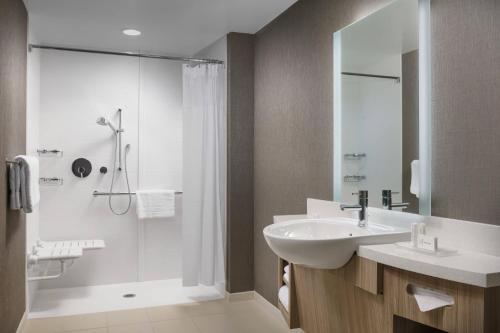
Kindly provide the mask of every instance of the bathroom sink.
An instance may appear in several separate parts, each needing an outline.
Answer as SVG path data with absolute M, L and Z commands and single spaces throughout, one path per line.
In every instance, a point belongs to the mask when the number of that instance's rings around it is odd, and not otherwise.
M 406 241 L 410 239 L 410 232 L 406 229 L 370 223 L 364 228 L 358 227 L 357 220 L 346 218 L 332 218 L 330 219 L 306 219 L 287 221 L 270 225 L 264 228 L 263 232 L 266 240 L 271 249 L 280 257 L 292 263 L 314 268 L 333 269 L 342 267 L 349 261 L 360 245 L 371 245 Z

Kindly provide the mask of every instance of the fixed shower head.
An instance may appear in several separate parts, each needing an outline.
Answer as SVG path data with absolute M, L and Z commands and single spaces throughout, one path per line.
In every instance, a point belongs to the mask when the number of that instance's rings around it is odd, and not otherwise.
M 97 124 L 103 126 L 109 126 L 114 133 L 118 132 L 117 131 L 115 127 L 104 117 L 98 117 L 96 121 Z

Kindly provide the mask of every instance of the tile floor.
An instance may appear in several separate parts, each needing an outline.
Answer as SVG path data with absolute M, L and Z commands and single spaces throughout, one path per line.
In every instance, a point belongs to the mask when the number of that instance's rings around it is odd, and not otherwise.
M 284 321 L 275 309 L 254 299 L 236 301 L 220 300 L 195 303 L 128 310 L 81 315 L 38 319 L 31 319 L 26 323 L 24 333 L 158 333 L 282 333 L 289 332 Z

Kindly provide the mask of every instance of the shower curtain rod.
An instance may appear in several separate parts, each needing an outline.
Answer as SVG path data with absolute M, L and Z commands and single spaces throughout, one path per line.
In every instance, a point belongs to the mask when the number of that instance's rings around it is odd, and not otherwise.
M 358 73 L 352 72 L 342 72 L 342 75 L 354 76 L 369 77 L 374 78 L 391 79 L 397 81 L 395 82 L 400 82 L 400 77 L 394 76 L 379 75 L 373 74 Z
M 172 56 L 164 55 L 150 54 L 131 52 L 104 51 L 102 50 L 86 49 L 74 48 L 53 46 L 45 45 L 29 44 L 29 51 L 34 48 L 41 49 L 54 50 L 63 51 L 78 52 L 98 54 L 102 54 L 123 56 L 136 57 L 149 58 L 170 60 L 188 62 L 201 64 L 202 63 L 220 64 L 224 64 L 224 61 L 212 59 L 206 59 Z

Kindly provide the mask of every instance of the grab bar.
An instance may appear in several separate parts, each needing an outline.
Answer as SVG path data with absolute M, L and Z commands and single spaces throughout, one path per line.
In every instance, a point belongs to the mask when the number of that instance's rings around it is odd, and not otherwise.
M 111 196 L 118 195 L 129 195 L 129 193 L 127 192 L 117 192 L 113 193 L 105 192 L 100 192 L 96 190 L 91 194 L 95 197 L 100 196 L 106 196 L 113 195 Z M 183 194 L 183 192 L 181 191 L 176 191 L 175 194 L 178 195 Z M 136 193 L 134 192 L 130 192 L 131 195 L 136 195 Z

